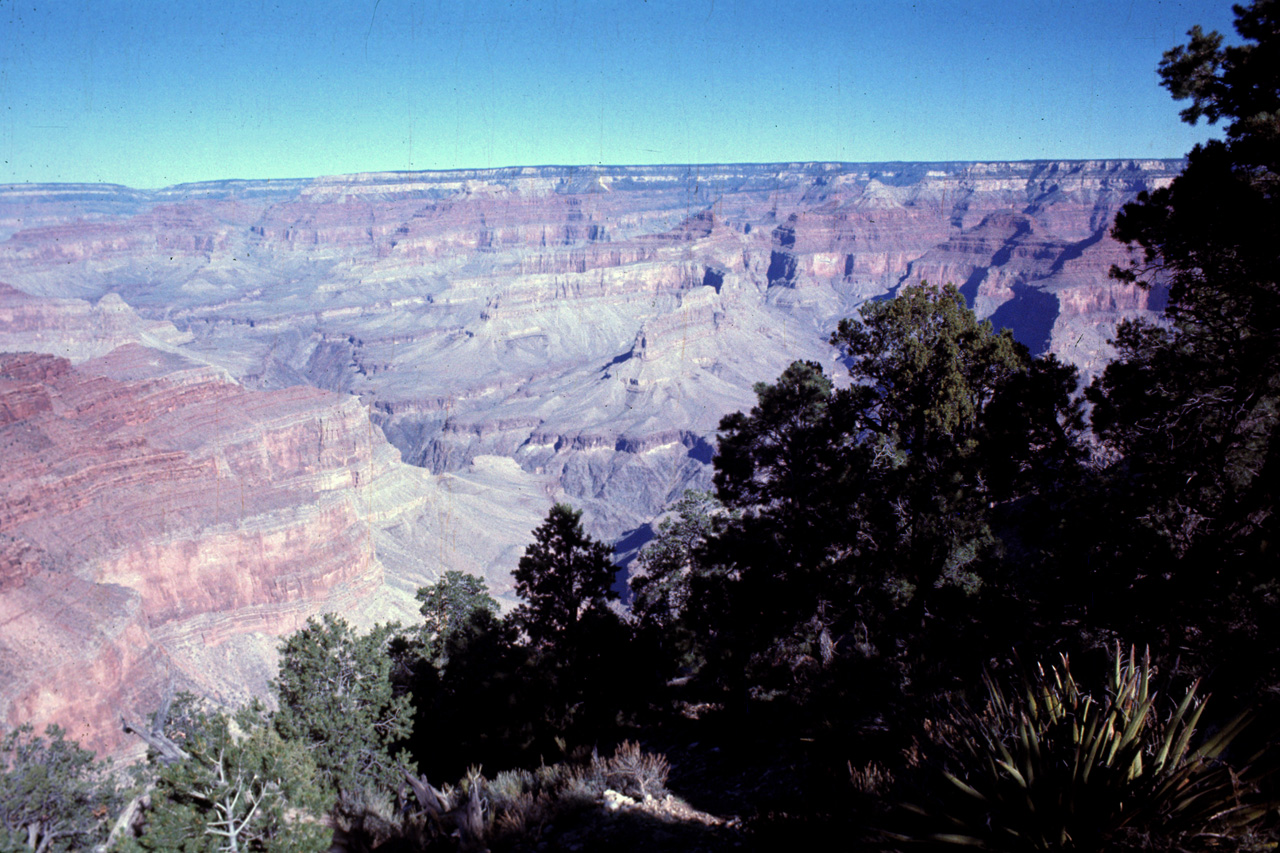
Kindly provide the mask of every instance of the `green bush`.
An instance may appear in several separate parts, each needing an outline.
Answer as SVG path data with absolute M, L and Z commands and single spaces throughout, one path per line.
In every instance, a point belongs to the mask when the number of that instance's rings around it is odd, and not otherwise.
M 329 849 L 334 832 L 321 821 L 334 799 L 322 786 L 316 766 L 304 743 L 285 741 L 270 724 L 270 716 L 257 701 L 232 713 L 215 709 L 191 696 L 180 696 L 166 726 L 165 736 L 179 743 L 187 756 L 174 762 L 157 757 L 155 785 L 150 794 L 141 835 L 124 840 L 124 853 L 144 851 L 182 851 L 186 853 L 214 853 L 218 851 L 264 851 L 268 853 L 318 853 Z

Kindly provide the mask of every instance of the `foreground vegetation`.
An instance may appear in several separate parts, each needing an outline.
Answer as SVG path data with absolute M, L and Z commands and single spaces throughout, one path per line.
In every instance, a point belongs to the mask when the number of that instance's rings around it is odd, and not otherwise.
M 1274 849 L 1280 786 L 1276 733 L 1280 672 L 1276 489 L 1280 481 L 1280 77 L 1280 7 L 1262 0 L 1236 10 L 1241 47 L 1198 31 L 1165 57 L 1160 74 L 1191 120 L 1224 121 L 1226 138 L 1197 148 L 1174 184 L 1126 206 L 1113 232 L 1136 249 L 1133 264 L 1113 274 L 1168 296 L 1164 323 L 1124 322 L 1115 332 L 1119 358 L 1084 390 L 1074 369 L 1049 356 L 1033 359 L 1011 336 L 977 320 L 955 287 L 912 286 L 842 322 L 832 336 L 854 381 L 839 389 L 817 364 L 798 362 L 757 392 L 757 407 L 722 421 L 714 494 L 688 494 L 675 505 L 640 559 L 629 612 L 617 607 L 609 549 L 585 535 L 576 511 L 559 504 L 536 531 L 514 577 L 523 604 L 504 619 L 479 579 L 452 572 L 420 591 L 423 622 L 357 632 L 335 615 L 316 620 L 284 642 L 274 707 L 215 708 L 186 696 L 165 705 L 144 732 L 153 760 L 126 784 L 55 730 L 11 732 L 0 745 L 0 849 L 288 850 L 361 849 L 707 849 L 842 844 L 890 849 L 974 846 L 996 849 Z

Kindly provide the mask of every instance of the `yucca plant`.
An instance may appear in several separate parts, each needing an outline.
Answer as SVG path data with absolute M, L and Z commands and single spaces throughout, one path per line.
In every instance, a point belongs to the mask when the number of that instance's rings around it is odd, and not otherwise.
M 1226 761 L 1223 755 L 1247 724 L 1247 715 L 1240 715 L 1192 747 L 1206 702 L 1197 697 L 1198 680 L 1166 715 L 1152 684 L 1153 671 L 1148 650 L 1140 661 L 1132 648 L 1126 660 L 1118 645 L 1107 685 L 1095 696 L 1077 685 L 1064 655 L 1058 667 L 1038 667 L 1023 679 L 1021 691 L 1007 695 L 989 671 L 984 677 L 988 701 L 981 710 L 965 709 L 956 714 L 955 736 L 948 740 L 958 772 L 944 774 L 958 791 L 956 807 L 942 820 L 946 830 L 927 835 L 931 841 L 1006 850 L 1087 849 L 1122 845 L 1125 839 L 1184 841 L 1241 834 L 1276 806 L 1259 795 L 1258 782 L 1270 772 L 1261 764 L 1262 753 L 1243 760 Z

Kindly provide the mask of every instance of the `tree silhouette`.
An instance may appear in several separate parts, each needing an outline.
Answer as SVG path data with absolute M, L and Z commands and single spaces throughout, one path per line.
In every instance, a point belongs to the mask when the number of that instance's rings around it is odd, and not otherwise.
M 626 660 L 631 650 L 630 631 L 606 604 L 619 596 L 612 588 L 615 573 L 608 546 L 589 537 L 581 527 L 581 512 L 557 503 L 537 530 L 513 577 L 523 602 L 510 617 L 528 639 L 530 655 L 526 697 L 530 705 L 542 709 L 541 734 L 544 742 L 553 739 L 584 741 L 607 735 L 620 716 L 637 701 L 637 694 L 649 686 L 647 679 L 634 677 Z
M 842 320 L 830 341 L 843 351 L 853 383 L 838 390 L 816 362 L 795 362 L 771 385 L 759 384 L 755 408 L 723 418 L 716 467 L 717 496 L 738 515 L 708 540 L 699 557 L 706 563 L 691 575 L 685 624 L 700 640 L 705 676 L 728 683 L 745 679 L 756 693 L 803 693 L 797 686 L 834 665 L 839 655 L 892 661 L 896 667 L 916 667 L 924 657 L 943 679 L 968 632 L 990 633 L 979 621 L 983 606 L 999 606 L 1016 569 L 1003 562 L 1004 542 L 1037 495 L 1058 494 L 1067 474 L 1079 468 L 1081 420 L 1074 369 L 1050 358 L 1033 361 L 1011 335 L 977 319 L 954 285 L 904 287 L 894 298 L 865 304 L 857 318 Z
M 1168 634 L 1171 646 L 1204 647 L 1203 640 L 1235 631 L 1253 647 L 1276 649 L 1276 642 L 1258 639 L 1277 619 L 1274 590 L 1280 471 L 1280 257 L 1276 239 L 1280 225 L 1280 3 L 1258 0 L 1235 9 L 1240 44 L 1224 47 L 1222 35 L 1192 28 L 1188 44 L 1167 51 L 1159 68 L 1164 86 L 1178 99 L 1191 99 L 1183 120 L 1226 123 L 1225 139 L 1211 141 L 1192 150 L 1185 169 L 1169 186 L 1141 196 L 1118 215 L 1113 234 L 1136 249 L 1132 263 L 1112 274 L 1149 288 L 1167 288 L 1166 324 L 1124 322 L 1115 333 L 1119 357 L 1090 389 L 1094 429 L 1122 458 L 1109 471 L 1107 503 L 1116 531 L 1100 551 L 1133 591 L 1133 607 L 1145 610 L 1155 635 Z M 1212 659 L 1237 662 L 1239 657 L 1220 647 Z
M 610 558 L 610 547 L 587 536 L 581 524 L 581 513 L 564 504 L 555 504 L 544 522 L 534 532 L 534 542 L 528 546 L 513 575 L 516 589 L 523 602 L 513 613 L 514 620 L 537 650 L 574 643 L 584 618 L 590 611 L 605 609 L 607 601 L 619 597 L 612 587 L 615 570 Z

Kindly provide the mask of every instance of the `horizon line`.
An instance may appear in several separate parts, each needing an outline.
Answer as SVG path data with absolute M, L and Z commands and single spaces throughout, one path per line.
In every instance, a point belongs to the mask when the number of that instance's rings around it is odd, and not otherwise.
M 1185 163 L 1187 155 L 1177 157 L 1135 157 L 1131 156 L 1064 158 L 1012 158 L 899 160 L 797 160 L 718 162 L 684 162 L 633 164 L 568 164 L 564 163 L 524 164 L 487 167 L 461 167 L 434 169 L 393 169 L 330 173 L 307 176 L 260 178 L 213 178 L 181 182 L 155 187 L 138 187 L 122 183 L 103 181 L 28 181 L 0 184 L 0 191 L 41 187 L 75 187 L 128 190 L 143 193 L 150 193 L 212 185 L 316 182 L 328 179 L 371 177 L 385 175 L 443 175 L 465 173 L 494 173 L 518 171 L 565 170 L 564 171 L 727 168 L 744 167 L 823 167 L 834 168 L 878 166 L 922 166 L 1011 165 L 1054 163 L 1161 163 L 1166 164 Z

